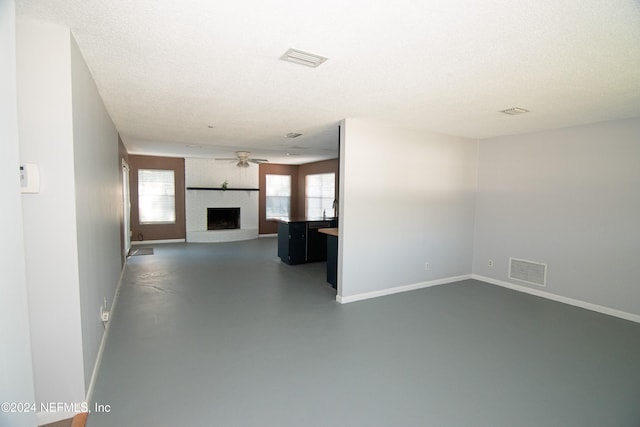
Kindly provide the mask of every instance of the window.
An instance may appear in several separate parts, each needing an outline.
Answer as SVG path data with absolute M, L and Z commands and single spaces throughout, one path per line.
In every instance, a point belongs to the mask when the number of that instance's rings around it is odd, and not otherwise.
M 290 217 L 291 193 L 291 175 L 274 175 L 266 174 L 266 218 L 281 217 Z
M 328 216 L 335 216 L 334 208 L 333 204 L 335 199 L 335 173 L 327 173 L 323 174 L 306 175 L 305 186 L 305 208 L 307 217 L 320 217 L 325 214 Z
M 144 224 L 175 223 L 175 179 L 173 170 L 162 170 L 140 169 L 138 172 L 138 189 L 139 223 Z

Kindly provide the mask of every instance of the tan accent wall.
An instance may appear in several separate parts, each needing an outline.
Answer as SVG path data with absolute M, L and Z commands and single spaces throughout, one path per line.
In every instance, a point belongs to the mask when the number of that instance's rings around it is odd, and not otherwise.
M 305 216 L 305 181 L 306 175 L 313 174 L 328 173 L 335 172 L 336 184 L 336 199 L 338 196 L 339 164 L 339 159 L 328 160 L 300 165 L 262 164 L 259 167 L 259 234 L 270 234 L 277 233 L 277 223 L 266 220 L 266 174 L 273 174 L 290 175 L 292 179 L 291 217 L 298 217 Z
M 151 240 L 182 239 L 186 239 L 185 208 L 185 170 L 183 158 L 174 158 L 149 156 L 129 155 L 130 176 L 131 198 L 131 214 L 132 242 Z M 138 196 L 138 169 L 147 169 L 174 170 L 175 174 L 176 208 L 176 222 L 173 224 L 139 224 Z
M 298 194 L 298 165 L 269 164 L 259 164 L 259 234 L 270 234 L 277 233 L 278 228 L 277 223 L 266 220 L 266 174 L 283 175 L 290 175 L 292 187 L 291 208 L 291 216 L 298 216 L 296 199 Z

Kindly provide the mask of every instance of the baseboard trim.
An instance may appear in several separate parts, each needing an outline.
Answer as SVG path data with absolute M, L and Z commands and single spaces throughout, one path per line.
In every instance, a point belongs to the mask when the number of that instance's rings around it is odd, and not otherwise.
M 167 243 L 185 243 L 187 239 L 165 239 L 163 240 L 150 240 L 136 241 L 132 241 L 131 244 L 132 246 L 137 245 L 160 244 Z
M 389 295 L 435 286 L 471 279 L 472 275 L 470 274 L 451 277 L 413 284 L 384 289 L 378 291 L 368 292 L 344 297 L 340 295 L 336 295 L 336 301 L 343 304 Z
M 571 298 L 558 295 L 545 291 L 531 288 L 479 275 L 472 274 L 470 278 L 525 293 L 574 306 L 612 316 L 638 323 L 640 323 L 640 315 L 630 313 L 599 305 Z
M 123 280 L 123 278 L 127 264 L 125 262 L 122 268 L 111 306 L 109 310 L 110 314 L 110 320 L 106 323 L 104 332 L 100 344 L 89 385 L 86 395 L 86 401 L 89 405 L 92 402 L 98 371 L 101 364 L 106 343 L 114 311 L 118 298 Z

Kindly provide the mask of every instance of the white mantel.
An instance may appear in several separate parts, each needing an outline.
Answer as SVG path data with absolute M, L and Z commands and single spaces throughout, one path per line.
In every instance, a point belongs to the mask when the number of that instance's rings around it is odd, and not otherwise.
M 187 242 L 222 242 L 253 239 L 258 237 L 258 191 L 187 190 L 185 207 L 186 215 Z M 217 161 L 210 159 L 202 159 L 186 158 L 185 163 L 185 177 L 186 187 L 217 188 L 222 187 L 223 182 L 228 181 L 228 188 L 258 188 L 258 166 L 253 164 L 247 168 L 239 168 L 232 162 Z M 207 230 L 207 208 L 213 207 L 240 207 L 241 215 L 240 220 L 241 228 L 232 230 Z

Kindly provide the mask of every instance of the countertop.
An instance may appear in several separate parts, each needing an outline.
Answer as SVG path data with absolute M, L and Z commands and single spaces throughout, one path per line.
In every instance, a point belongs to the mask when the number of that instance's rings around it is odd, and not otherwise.
M 322 233 L 329 235 L 331 235 L 337 237 L 339 236 L 339 228 L 321 228 L 317 230 L 319 231 L 317 232 Z
M 276 217 L 272 218 L 268 218 L 268 221 L 273 221 L 282 223 L 307 222 L 313 222 L 332 221 L 337 219 L 337 217 Z

